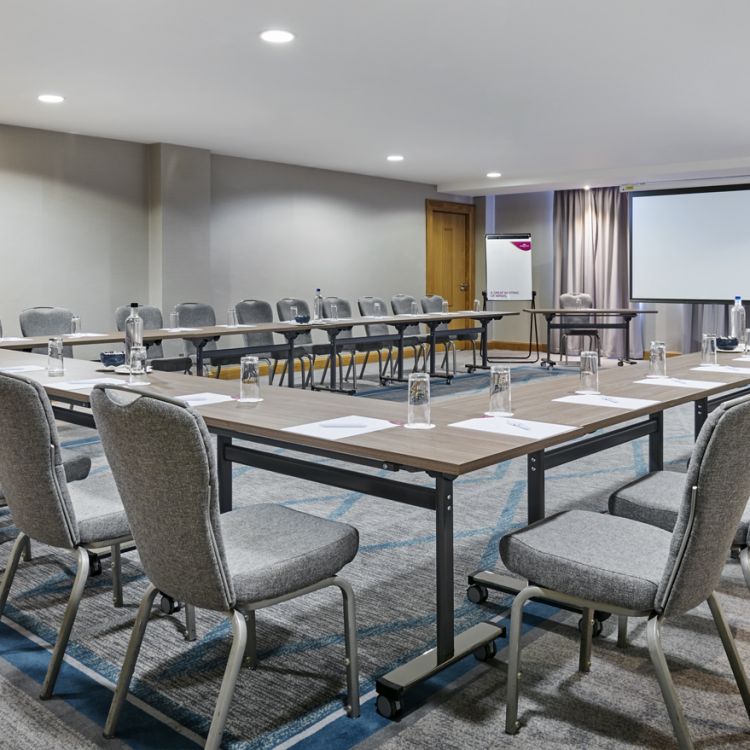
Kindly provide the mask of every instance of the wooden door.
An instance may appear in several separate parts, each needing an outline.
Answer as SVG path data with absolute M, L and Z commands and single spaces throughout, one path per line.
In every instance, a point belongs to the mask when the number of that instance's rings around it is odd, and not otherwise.
M 426 204 L 427 231 L 426 246 L 426 294 L 438 294 L 447 300 L 451 311 L 472 309 L 474 297 L 474 206 L 470 204 L 444 202 L 428 200 Z M 455 321 L 451 324 L 452 328 L 472 327 L 472 321 Z

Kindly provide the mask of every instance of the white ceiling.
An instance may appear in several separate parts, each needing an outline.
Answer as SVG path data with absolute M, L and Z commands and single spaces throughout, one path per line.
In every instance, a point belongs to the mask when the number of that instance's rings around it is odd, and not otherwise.
M 209 149 L 213 152 L 435 184 L 443 191 L 473 194 L 750 173 L 750 55 L 748 51 L 750 4 L 747 0 L 451 0 L 126 0 L 2 0 L 0 27 L 0 119 L 2 123 L 145 142 L 167 142 Z M 288 28 L 298 36 L 290 46 L 271 46 L 257 37 L 266 28 Z M 41 105 L 35 98 L 44 91 L 65 95 L 63 105 Z M 390 153 L 405 154 L 405 161 L 393 165 L 384 159 Z M 501 170 L 500 180 L 487 180 L 486 171 Z

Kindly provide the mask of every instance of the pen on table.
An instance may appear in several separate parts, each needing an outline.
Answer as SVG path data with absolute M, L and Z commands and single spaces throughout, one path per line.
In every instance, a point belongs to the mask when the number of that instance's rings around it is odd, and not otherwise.
M 510 426 L 527 431 L 529 431 L 532 429 L 528 426 L 515 421 L 510 421 L 510 420 L 506 422 Z
M 618 399 L 611 397 L 602 395 L 601 398 L 606 401 L 612 403 L 618 403 Z

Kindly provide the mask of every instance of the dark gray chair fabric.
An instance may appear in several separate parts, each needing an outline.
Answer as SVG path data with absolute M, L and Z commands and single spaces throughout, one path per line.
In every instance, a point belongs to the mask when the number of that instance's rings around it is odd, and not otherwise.
M 340 373 L 339 382 L 342 384 L 354 374 L 354 386 L 356 390 L 356 373 L 355 360 L 356 346 L 346 340 L 353 338 L 353 327 L 339 331 L 336 340 L 337 359 Z M 350 302 L 343 298 L 335 296 L 324 297 L 322 306 L 324 318 L 329 319 L 333 317 L 333 305 L 336 305 L 336 319 L 352 319 L 352 311 Z M 342 351 L 350 354 L 349 364 L 345 378 L 343 374 Z M 320 383 L 324 382 L 330 363 L 328 358 Z
M 376 353 L 378 357 L 379 369 L 379 378 L 382 380 L 389 365 L 392 367 L 393 342 L 383 338 L 394 334 L 385 323 L 364 323 L 365 333 L 372 341 L 356 345 L 356 351 L 365 353 L 365 359 L 361 368 L 359 378 L 363 377 L 371 353 Z M 358 297 L 358 310 L 363 317 L 369 318 L 389 315 L 386 303 L 382 298 L 370 296 Z M 386 355 L 385 363 L 383 359 L 384 351 Z
M 320 355 L 327 356 L 329 350 L 325 345 L 313 344 L 311 333 L 307 331 L 301 333 L 296 337 L 293 351 L 295 359 L 300 359 L 303 372 L 303 386 L 312 384 L 314 378 L 315 358 Z M 294 322 L 291 310 L 292 306 L 297 309 L 297 315 L 307 316 L 312 319 L 308 302 L 300 298 L 281 298 L 276 304 L 278 319 L 283 322 Z M 305 378 L 303 358 L 309 358 L 309 372 Z M 280 383 L 282 383 L 286 372 L 286 362 L 281 374 Z
M 71 333 L 73 313 L 64 307 L 40 306 L 25 309 L 19 315 L 19 321 L 22 336 L 28 337 L 45 336 L 57 336 Z M 69 345 L 65 345 L 62 350 L 65 357 L 73 358 L 73 348 Z M 47 354 L 47 347 L 33 347 L 32 353 Z
M 214 308 L 210 305 L 205 303 L 191 302 L 183 302 L 176 305 L 175 309 L 179 314 L 180 327 L 211 327 L 216 325 L 216 318 Z M 195 355 L 197 351 L 195 345 L 191 339 L 183 339 L 186 354 L 191 355 Z M 216 336 L 204 346 L 204 351 L 213 350 L 217 348 L 216 341 L 220 338 Z
M 274 321 L 271 305 L 265 300 L 245 299 L 235 305 L 238 323 L 242 325 L 251 325 L 273 323 Z M 269 331 L 243 333 L 244 342 L 246 347 L 256 347 L 271 346 L 275 344 L 274 334 Z M 266 360 L 268 367 L 269 384 L 273 384 L 277 364 L 280 359 L 286 359 L 283 352 L 262 351 L 253 353 L 262 360 Z
M 66 480 L 68 483 L 85 479 L 89 474 L 91 467 L 91 459 L 87 456 L 70 454 L 67 458 L 65 457 L 68 452 L 63 449 L 62 453 L 63 457 L 63 466 Z M 0 506 L 4 506 L 5 495 L 0 485 Z
M 453 329 L 448 338 L 442 338 L 438 340 L 445 345 L 445 355 L 443 367 L 447 370 L 448 358 L 448 351 L 452 349 L 453 355 L 453 371 L 456 372 L 456 358 L 455 341 L 469 342 L 471 346 L 473 362 L 473 366 L 476 367 L 476 350 L 475 343 L 478 339 L 478 333 L 462 333 L 460 329 Z M 434 294 L 425 296 L 421 298 L 421 306 L 424 313 L 437 313 L 442 311 L 444 299 L 441 295 Z M 450 329 L 448 323 L 441 323 L 436 330 L 443 331 Z
M 422 369 L 426 369 L 426 350 L 428 337 L 422 334 L 420 328 L 419 323 L 405 327 L 404 332 L 404 345 L 413 348 L 414 356 L 414 370 L 419 369 L 419 358 L 422 357 Z M 411 295 L 401 294 L 392 295 L 391 302 L 392 312 L 396 315 L 410 314 L 412 311 L 412 305 L 416 303 L 418 311 L 419 307 L 415 297 Z
M 600 342 L 598 329 L 586 329 L 586 323 L 592 322 L 590 316 L 560 316 L 560 324 L 571 326 L 561 331 L 560 336 L 560 360 L 565 356 L 567 362 L 568 348 L 568 337 L 575 336 L 589 339 L 589 349 L 594 351 L 594 341 L 596 345 L 596 350 L 600 360 Z M 584 293 L 564 293 L 559 296 L 560 307 L 566 309 L 575 309 L 579 308 L 588 309 L 593 308 L 593 299 L 591 295 Z
M 139 305 L 138 312 L 143 321 L 143 327 L 144 331 L 161 329 L 164 328 L 161 310 L 157 307 L 149 305 Z M 125 331 L 125 323 L 130 314 L 131 309 L 129 305 L 121 305 L 115 311 L 115 320 L 117 331 Z M 146 342 L 147 356 L 150 359 L 164 357 L 164 353 L 161 340 L 152 342 Z
M 202 417 L 181 402 L 139 394 L 124 387 L 96 387 L 92 393 L 92 407 L 105 451 L 129 519 L 145 573 L 151 582 L 140 608 L 105 729 L 105 736 L 112 736 L 126 695 L 155 595 L 158 590 L 187 604 L 225 612 L 233 624 L 234 640 L 206 746 L 213 749 L 219 746 L 236 679 L 247 644 L 255 642 L 254 629 L 249 638 L 247 617 L 254 628 L 254 610 L 330 585 L 337 585 L 345 595 L 347 656 L 352 660 L 348 673 L 349 705 L 353 716 L 359 715 L 354 602 L 350 586 L 335 574 L 356 556 L 359 535 L 353 527 L 272 504 L 252 505 L 220 515 L 215 449 Z M 144 470 L 156 464 L 159 471 Z
M 693 747 L 662 649 L 660 633 L 662 622 L 668 617 L 684 613 L 707 600 L 749 716 L 750 712 L 750 686 L 715 593 L 727 554 L 750 496 L 750 396 L 720 404 L 708 418 L 700 431 L 682 487 L 681 498 L 673 532 L 626 518 L 581 511 L 564 512 L 503 537 L 500 544 L 501 558 L 509 570 L 532 582 L 517 595 L 512 608 L 509 653 L 506 733 L 518 732 L 517 712 L 520 663 L 521 621 L 525 602 L 532 598 L 545 598 L 581 608 L 584 613 L 580 663 L 580 671 L 589 671 L 593 610 L 615 613 L 626 623 L 626 617 L 646 617 L 649 651 L 680 747 Z
M 0 587 L 0 616 L 4 609 L 21 555 L 32 539 L 52 546 L 75 551 L 77 555 L 77 572 L 42 690 L 42 698 L 48 698 L 52 693 L 89 572 L 89 547 L 112 546 L 114 599 L 116 606 L 121 606 L 120 544 L 131 539 L 130 531 L 120 499 L 89 493 L 82 482 L 68 486 L 54 416 L 48 399 L 41 385 L 22 376 L 0 373 L 0 429 L 4 437 L 0 444 L 0 478 L 14 522 L 19 530 Z M 85 462 L 79 462 L 79 472 Z

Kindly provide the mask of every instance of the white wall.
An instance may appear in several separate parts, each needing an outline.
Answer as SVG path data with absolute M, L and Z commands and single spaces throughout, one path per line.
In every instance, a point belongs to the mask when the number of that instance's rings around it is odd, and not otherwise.
M 114 307 L 132 299 L 145 299 L 147 292 L 147 227 L 145 207 L 145 148 L 138 144 L 0 125 L 0 317 L 6 335 L 19 335 L 18 314 L 23 308 L 40 305 L 66 306 L 81 316 L 84 329 L 112 330 Z

